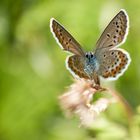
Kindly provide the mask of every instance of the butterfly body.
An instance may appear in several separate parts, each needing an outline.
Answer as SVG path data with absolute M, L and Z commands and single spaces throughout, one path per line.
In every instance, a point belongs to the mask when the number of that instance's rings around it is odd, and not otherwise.
M 96 72 L 96 74 L 99 68 L 99 63 L 97 61 L 96 57 L 93 52 L 87 52 L 85 55 L 85 63 L 84 70 L 87 75 L 92 79 L 92 76 L 94 72 Z
M 66 51 L 70 52 L 74 55 L 69 56 L 66 60 L 66 65 L 67 69 L 71 72 L 74 77 L 87 79 L 90 80 L 94 80 L 95 85 L 100 85 L 100 77 L 111 80 L 114 80 L 121 76 L 127 68 L 130 63 L 131 59 L 130 58 L 129 53 L 122 49 L 116 48 L 124 42 L 128 33 L 129 21 L 127 14 L 124 10 L 121 10 L 112 20 L 108 25 L 100 37 L 96 44 L 96 47 L 94 51 L 86 52 L 81 48 L 81 46 L 64 27 L 54 19 L 51 19 L 50 25 L 51 31 L 61 48 Z

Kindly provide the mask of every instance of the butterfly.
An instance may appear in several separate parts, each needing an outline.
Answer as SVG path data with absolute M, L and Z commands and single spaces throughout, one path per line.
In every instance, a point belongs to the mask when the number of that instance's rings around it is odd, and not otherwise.
M 131 59 L 129 55 L 129 53 L 122 49 L 121 49 L 117 47 L 124 43 L 128 33 L 129 23 L 129 19 L 127 14 L 125 10 L 122 9 L 111 21 L 105 29 L 98 40 L 95 46 L 96 46 L 94 51 L 86 52 L 83 50 L 81 46 L 67 30 L 57 21 L 53 18 L 50 21 L 50 28 L 57 42 L 62 49 L 68 52 L 72 53 L 72 55 L 67 57 L 66 62 L 66 66 L 73 76 L 77 78 L 83 78 L 85 79 L 94 81 L 95 85 L 100 86 L 100 77 L 101 77 L 108 80 L 115 80 L 119 77 L 125 72 L 129 65 L 131 61 Z

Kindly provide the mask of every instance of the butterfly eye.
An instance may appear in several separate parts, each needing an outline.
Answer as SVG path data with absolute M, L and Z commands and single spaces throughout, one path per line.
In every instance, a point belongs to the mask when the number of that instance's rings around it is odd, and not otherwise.
M 91 58 L 93 58 L 93 54 L 91 54 Z
M 88 54 L 84 55 L 87 57 L 85 58 L 88 58 Z

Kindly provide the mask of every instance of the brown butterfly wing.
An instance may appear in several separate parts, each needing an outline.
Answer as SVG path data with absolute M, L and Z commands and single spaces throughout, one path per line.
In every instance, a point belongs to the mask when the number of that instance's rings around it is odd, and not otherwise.
M 116 79 L 123 74 L 128 67 L 129 64 L 131 60 L 128 53 L 125 51 L 121 49 L 116 49 L 118 50 L 114 50 L 106 51 L 102 52 L 102 59 L 101 57 L 98 61 L 100 64 L 98 72 L 98 75 L 102 76 L 104 78 L 111 79 L 109 80 L 114 80 Z
M 85 72 L 84 70 L 85 58 L 77 55 L 72 55 L 74 56 L 69 56 L 66 61 L 66 63 L 67 69 L 71 72 L 74 77 L 80 78 L 89 79 L 89 77 Z
M 61 48 L 67 51 L 77 55 L 84 56 L 84 52 L 81 47 L 80 45 L 72 36 L 63 26 L 54 19 L 52 18 L 50 22 L 50 27 L 52 32 L 54 36 Z
M 121 10 L 113 19 L 106 28 L 97 42 L 96 47 L 95 54 L 97 61 L 99 65 L 98 75 L 108 79 L 112 79 L 112 80 L 117 78 L 121 75 L 123 74 L 123 73 L 127 68 L 131 60 L 128 53 L 125 51 L 121 49 L 116 49 L 115 47 L 118 45 L 122 44 L 125 40 L 126 37 L 128 33 L 128 22 L 129 22 L 127 14 L 124 10 Z
M 103 48 L 107 48 L 109 49 L 117 46 L 118 45 L 119 45 L 124 42 L 126 37 L 128 33 L 129 21 L 127 14 L 125 11 L 126 10 L 121 10 L 112 20 L 105 29 L 101 36 L 100 37 L 96 44 L 96 48 L 95 52 L 99 49 Z

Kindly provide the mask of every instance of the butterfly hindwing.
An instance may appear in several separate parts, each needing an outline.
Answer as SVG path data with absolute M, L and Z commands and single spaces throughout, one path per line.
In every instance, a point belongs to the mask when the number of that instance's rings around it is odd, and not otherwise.
M 85 64 L 85 58 L 77 55 L 72 55 L 74 56 L 68 56 L 66 60 L 66 64 L 67 68 L 72 74 L 74 77 L 80 78 L 89 79 L 88 75 L 86 74 L 84 70 Z
M 106 51 L 102 52 L 102 55 L 100 59 L 98 59 L 98 61 L 100 64 L 99 71 L 98 69 L 98 74 L 102 77 L 106 79 L 106 78 L 111 80 L 115 80 L 116 79 L 124 73 L 124 72 L 127 68 L 131 60 L 130 59 L 129 54 L 125 51 L 121 49 L 116 49 L 118 50 L 114 50 Z

